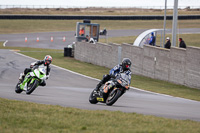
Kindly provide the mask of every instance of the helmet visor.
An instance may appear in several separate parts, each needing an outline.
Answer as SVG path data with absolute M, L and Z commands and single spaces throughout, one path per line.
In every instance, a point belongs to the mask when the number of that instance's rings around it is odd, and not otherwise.
M 48 60 L 47 59 L 46 64 L 50 64 L 52 62 Z
M 129 68 L 130 68 L 130 65 L 127 65 L 124 67 Z

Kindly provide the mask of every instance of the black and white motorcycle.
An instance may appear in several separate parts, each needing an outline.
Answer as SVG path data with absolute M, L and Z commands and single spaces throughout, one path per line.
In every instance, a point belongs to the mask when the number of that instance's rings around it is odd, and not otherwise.
M 95 91 L 97 90 L 95 88 L 90 95 L 89 100 L 89 101 L 91 104 L 95 104 L 99 102 L 105 103 L 110 106 L 114 104 L 118 99 L 120 97 L 129 89 L 129 76 L 124 73 L 120 73 L 116 78 L 112 78 L 107 82 L 100 87 L 99 91 Z

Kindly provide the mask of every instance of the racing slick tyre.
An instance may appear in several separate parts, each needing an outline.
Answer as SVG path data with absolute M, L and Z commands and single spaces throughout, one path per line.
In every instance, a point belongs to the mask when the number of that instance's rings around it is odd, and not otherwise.
M 94 94 L 94 89 L 90 95 L 89 100 L 89 101 L 91 104 L 95 104 L 98 103 L 96 96 L 95 92 Z
M 38 80 L 34 80 L 33 83 L 29 83 L 27 87 L 26 94 L 28 94 L 28 95 L 32 93 L 36 88 L 38 86 L 39 82 Z
M 21 82 L 19 81 L 16 86 L 15 89 L 16 94 L 17 93 L 21 93 L 23 90 L 20 89 L 20 86 Z
M 118 89 L 116 89 L 112 90 L 112 91 L 109 95 L 106 101 L 106 105 L 111 106 L 116 102 L 121 95 L 122 91 Z

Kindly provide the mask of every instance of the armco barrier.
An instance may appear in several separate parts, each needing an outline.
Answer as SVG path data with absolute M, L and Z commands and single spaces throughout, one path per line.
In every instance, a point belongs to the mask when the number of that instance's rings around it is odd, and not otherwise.
M 124 44 L 120 45 L 116 44 L 104 44 L 100 43 L 94 44 L 83 42 L 77 42 L 75 48 L 75 58 L 82 61 L 110 68 L 114 67 L 118 62 L 119 58 L 123 59 L 129 57 L 132 61 L 132 65 L 131 69 L 133 74 L 141 75 L 153 78 L 167 81 L 191 87 L 200 88 L 200 48 L 192 47 L 187 47 L 187 49 L 184 49 L 173 47 L 172 46 L 170 50 L 162 48 L 146 45 L 142 48 L 128 44 Z M 119 51 L 119 46 L 120 48 L 121 51 Z M 121 57 L 118 56 L 121 55 Z
M 82 19 L 99 20 L 163 20 L 164 18 L 164 16 L 155 15 L 147 16 L 115 16 L 73 16 L 57 15 L 0 15 L 0 19 L 45 19 L 62 20 L 78 20 Z M 200 15 L 180 15 L 182 16 L 178 16 L 179 21 L 180 20 L 191 19 L 200 19 Z M 167 16 L 166 19 L 168 20 L 172 20 L 173 16 Z

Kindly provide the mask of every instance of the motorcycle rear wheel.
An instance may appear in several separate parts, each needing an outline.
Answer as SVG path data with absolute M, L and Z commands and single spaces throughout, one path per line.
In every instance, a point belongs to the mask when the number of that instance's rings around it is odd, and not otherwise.
M 39 82 L 38 80 L 34 80 L 32 84 L 28 84 L 27 87 L 26 94 L 28 94 L 28 95 L 32 93 L 36 88 L 38 86 Z
M 89 101 L 91 104 L 95 104 L 98 103 L 97 99 L 94 93 L 94 89 L 90 95 L 89 100 Z
M 110 92 L 106 101 L 106 105 L 111 106 L 116 102 L 121 95 L 122 91 L 118 89 L 113 89 L 115 90 L 112 90 L 111 94 Z

